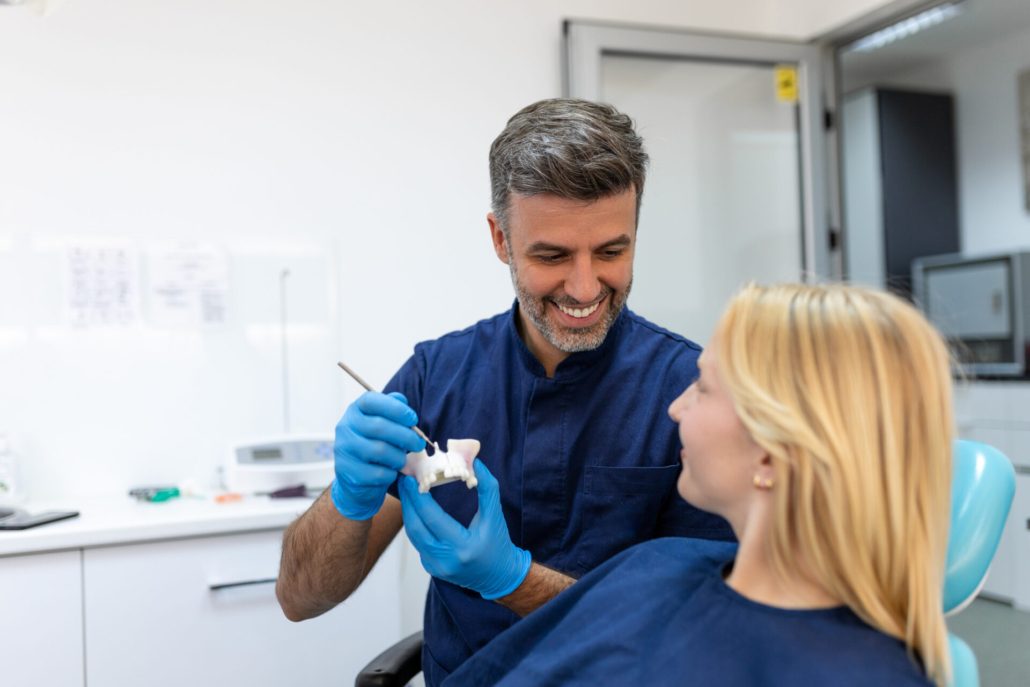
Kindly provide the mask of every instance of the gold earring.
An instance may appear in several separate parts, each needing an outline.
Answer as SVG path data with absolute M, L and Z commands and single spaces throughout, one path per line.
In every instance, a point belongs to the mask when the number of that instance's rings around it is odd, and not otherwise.
M 767 490 L 772 488 L 773 484 L 773 479 L 771 478 L 763 480 L 760 476 L 756 474 L 753 479 L 753 483 L 755 487 L 760 489 Z

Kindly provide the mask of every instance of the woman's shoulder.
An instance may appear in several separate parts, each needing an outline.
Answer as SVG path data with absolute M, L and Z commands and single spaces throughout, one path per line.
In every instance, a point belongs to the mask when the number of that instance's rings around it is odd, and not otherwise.
M 707 572 L 732 560 L 737 550 L 737 542 L 731 542 L 684 537 L 665 537 L 647 541 L 634 546 L 610 560 L 609 564 L 624 566 L 645 566 L 659 564 L 678 571 L 693 570 Z
M 720 580 L 702 585 L 688 612 L 673 618 L 657 643 L 653 668 L 655 675 L 660 676 L 689 664 L 700 684 L 747 685 L 775 685 L 779 687 L 808 687 L 815 684 L 830 684 L 846 687 L 875 684 L 927 687 L 930 683 L 900 641 L 867 625 L 846 607 L 824 609 L 796 610 L 768 606 L 743 598 Z
M 901 640 L 883 633 L 863 621 L 848 608 L 838 608 L 835 613 L 829 613 L 809 628 L 808 641 L 815 644 L 817 636 L 822 642 L 819 658 L 810 666 L 813 679 L 819 676 L 833 677 L 836 683 L 844 687 L 874 684 L 886 684 L 902 686 L 926 686 L 931 684 L 921 667 L 909 653 Z
M 582 577 L 569 589 L 548 605 L 558 613 L 557 607 L 566 606 L 560 612 L 561 616 L 582 604 L 604 606 L 608 603 L 650 605 L 655 599 L 664 598 L 679 605 L 692 595 L 705 579 L 717 577 L 718 571 L 733 559 L 737 546 L 735 542 L 712 541 L 680 537 L 666 537 L 641 543 L 624 550 Z
M 843 687 L 857 687 L 873 684 L 891 685 L 901 687 L 928 687 L 932 684 L 926 676 L 922 668 L 906 650 L 902 642 L 867 625 L 848 611 L 842 610 L 839 620 L 814 623 L 807 634 L 807 641 L 802 637 L 795 638 L 795 642 L 808 641 L 807 647 L 794 646 L 793 656 L 806 658 L 804 664 L 796 664 L 783 676 L 788 677 L 781 684 L 802 687 L 812 684 L 834 684 Z

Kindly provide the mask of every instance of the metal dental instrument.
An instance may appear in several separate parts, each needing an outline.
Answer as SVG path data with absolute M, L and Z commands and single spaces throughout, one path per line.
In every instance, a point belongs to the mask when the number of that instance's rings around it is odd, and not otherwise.
M 376 392 L 377 391 L 366 382 L 354 371 L 341 361 L 338 361 L 338 366 L 358 383 L 368 391 Z M 436 450 L 436 444 L 430 440 L 426 434 L 421 429 L 414 425 L 412 428 L 418 436 L 422 438 L 427 443 L 427 448 L 432 447 Z

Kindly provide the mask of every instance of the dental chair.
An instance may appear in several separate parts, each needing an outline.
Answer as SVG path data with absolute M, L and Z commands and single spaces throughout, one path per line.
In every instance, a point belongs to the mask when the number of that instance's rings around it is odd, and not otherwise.
M 950 533 L 947 556 L 943 605 L 946 616 L 957 614 L 971 603 L 981 589 L 1002 534 L 1015 491 L 1015 474 L 1009 459 L 994 447 L 976 441 L 956 440 L 954 453 Z M 370 662 L 357 677 L 355 687 L 403 687 L 421 671 L 422 632 L 417 632 L 393 645 Z M 979 673 L 976 658 L 969 646 L 961 639 L 949 633 L 948 637 L 953 669 L 952 687 L 979 687 Z
M 943 605 L 946 616 L 957 614 L 971 603 L 983 587 L 991 561 L 997 549 L 1015 492 L 1015 474 L 1011 463 L 1005 455 L 989 445 L 974 441 L 958 440 L 955 444 L 950 528 L 943 599 Z M 952 687 L 979 687 L 979 673 L 975 655 L 963 640 L 949 633 L 948 639 L 952 662 Z

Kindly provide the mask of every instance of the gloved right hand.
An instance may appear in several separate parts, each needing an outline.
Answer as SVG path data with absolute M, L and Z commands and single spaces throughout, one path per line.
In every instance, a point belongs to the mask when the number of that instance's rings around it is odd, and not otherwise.
M 348 407 L 336 428 L 334 445 L 335 479 L 331 488 L 331 497 L 334 505 L 343 516 L 353 520 L 366 520 L 372 518 L 381 507 L 389 486 L 396 480 L 398 473 L 405 465 L 407 452 L 416 452 L 424 449 L 425 443 L 411 428 L 418 423 L 417 415 L 407 404 L 407 398 L 396 392 L 386 395 L 376 392 L 366 392 Z

